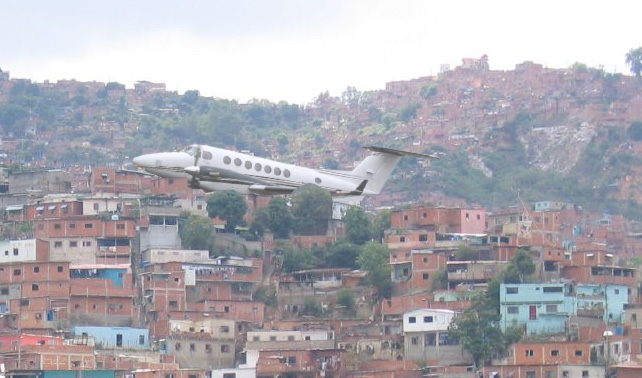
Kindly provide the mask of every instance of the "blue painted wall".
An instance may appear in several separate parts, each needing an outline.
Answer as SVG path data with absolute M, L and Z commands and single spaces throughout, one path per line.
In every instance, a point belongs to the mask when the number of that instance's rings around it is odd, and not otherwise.
M 88 336 L 93 337 L 97 345 L 100 344 L 100 347 L 107 349 L 117 348 L 130 349 L 149 349 L 150 345 L 149 338 L 149 330 L 142 328 L 118 327 L 81 326 L 75 326 L 72 331 L 78 336 L 86 333 Z

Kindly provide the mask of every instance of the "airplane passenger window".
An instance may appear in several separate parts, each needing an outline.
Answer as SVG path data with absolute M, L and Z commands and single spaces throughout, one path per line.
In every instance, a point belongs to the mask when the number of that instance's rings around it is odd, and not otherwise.
M 283 172 L 285 177 L 288 178 L 290 177 L 290 171 L 286 169 L 285 168 L 284 172 Z
M 249 161 L 246 161 L 245 164 L 245 168 L 247 169 L 251 169 L 252 165 L 253 164 Z
M 255 163 L 255 170 L 257 171 L 261 171 L 262 167 L 263 166 L 259 163 Z
M 271 173 L 272 170 L 271 167 L 266 165 L 264 168 L 265 172 L 267 173 Z
M 211 160 L 212 158 L 212 153 L 207 151 L 203 151 L 202 154 L 202 158 L 206 160 Z
M 237 158 L 234 159 L 234 164 L 237 166 L 241 166 L 242 162 L 241 159 Z
M 321 179 L 317 177 L 316 179 L 315 177 L 315 183 L 319 184 L 323 181 Z
M 280 168 L 276 167 L 275 166 L 274 171 L 275 175 L 279 176 L 281 173 L 281 172 Z
M 225 156 L 223 160 L 225 164 L 230 164 L 231 162 L 231 158 L 229 156 Z

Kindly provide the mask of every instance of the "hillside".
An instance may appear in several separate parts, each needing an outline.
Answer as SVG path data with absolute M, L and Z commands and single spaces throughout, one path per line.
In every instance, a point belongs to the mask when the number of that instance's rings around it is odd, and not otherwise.
M 303 106 L 257 100 L 245 104 L 223 99 L 201 97 L 196 89 L 182 95 L 166 91 L 164 84 L 140 82 L 131 90 L 118 83 L 63 81 L 55 83 L 34 83 L 26 79 L 12 79 L 7 72 L 0 72 L 0 125 L 2 129 L 1 162 L 16 169 L 64 168 L 71 165 L 121 165 L 142 152 L 181 148 L 186 144 L 195 142 L 251 151 L 255 154 L 311 166 L 346 169 L 366 154 L 360 147 L 373 144 L 440 154 L 441 160 L 427 167 L 422 161 L 404 160 L 396 172 L 398 179 L 388 183 L 387 194 L 373 200 L 372 205 L 401 204 L 413 201 L 434 202 L 439 198 L 456 198 L 490 207 L 514 205 L 531 200 L 560 200 L 599 210 L 625 213 L 629 218 L 640 219 L 642 142 L 637 129 L 642 127 L 642 84 L 638 78 L 615 74 L 577 64 L 570 69 L 549 69 L 531 62 L 524 62 L 511 71 L 494 71 L 489 69 L 487 58 L 483 57 L 436 76 L 388 83 L 383 90 L 362 92 L 350 86 L 337 98 L 322 92 L 314 102 Z

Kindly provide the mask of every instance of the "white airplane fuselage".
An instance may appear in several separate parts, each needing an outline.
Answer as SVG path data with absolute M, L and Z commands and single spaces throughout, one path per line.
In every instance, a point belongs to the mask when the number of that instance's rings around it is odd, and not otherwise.
M 187 178 L 193 187 L 198 187 L 207 192 L 219 190 L 234 190 L 244 194 L 265 194 L 270 195 L 290 193 L 300 186 L 310 183 L 318 186 L 337 196 L 363 195 L 379 193 L 385 182 L 401 157 L 405 155 L 434 158 L 433 156 L 377 147 L 366 147 L 376 152 L 369 156 L 352 171 L 340 171 L 308 168 L 205 145 L 191 145 L 179 152 L 165 152 L 149 154 L 136 157 L 133 161 L 136 166 L 160 177 L 169 178 Z

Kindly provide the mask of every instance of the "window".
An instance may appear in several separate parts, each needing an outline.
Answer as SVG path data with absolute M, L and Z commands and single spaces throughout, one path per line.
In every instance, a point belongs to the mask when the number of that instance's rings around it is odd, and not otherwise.
M 176 351 L 180 351 L 182 348 L 181 343 L 179 342 L 175 344 L 175 349 Z
M 406 240 L 405 236 L 401 236 L 399 239 L 399 241 L 403 243 L 404 242 L 406 242 Z
M 256 342 L 260 341 L 260 337 L 258 336 L 253 336 L 252 339 L 252 341 Z
M 71 248 L 76 248 L 77 246 L 77 241 L 71 241 L 70 240 L 69 245 Z
M 620 290 L 619 289 L 615 289 L 614 292 L 614 294 L 618 295 L 620 292 Z
M 94 203 L 93 206 L 93 210 L 97 210 L 95 211 L 99 210 L 99 205 L 98 203 Z
M 555 286 L 551 287 L 544 287 L 543 290 L 544 293 L 559 293 L 563 292 L 563 287 L 561 286 Z
M 536 372 L 534 371 L 527 371 L 525 377 L 526 378 L 536 378 Z
M 557 313 L 558 309 L 557 305 L 546 305 L 546 312 L 549 313 Z
M 248 161 L 246 161 L 245 164 L 245 168 L 247 169 L 251 169 L 252 167 L 252 162 Z
M 145 336 L 143 335 L 139 335 L 139 342 L 138 340 L 139 345 L 145 345 Z
M 293 365 L 296 364 L 296 357 L 294 356 L 289 356 L 287 360 L 287 362 L 289 365 Z
M 585 377 L 589 377 L 589 371 L 587 370 L 583 370 L 582 372 L 582 376 L 583 378 Z
M 414 345 L 418 345 L 418 337 L 412 337 L 411 340 L 411 344 Z
M 54 229 L 57 230 L 61 229 L 61 224 L 57 223 L 55 224 L 54 225 Z
M 75 225 L 76 227 L 75 223 L 70 223 L 69 225 L 69 229 L 75 229 Z
M 518 314 L 519 312 L 519 307 L 517 306 L 507 306 L 506 310 L 507 314 Z
M 419 236 L 419 241 L 422 242 L 427 242 L 428 240 L 428 235 L 424 234 L 423 234 Z
M 13 275 L 16 276 L 20 276 L 21 274 L 21 269 L 14 269 Z
M 236 378 L 236 373 L 224 373 L 223 376 L 223 378 Z
M 62 266 L 58 266 L 57 268 L 57 272 L 62 272 L 64 271 L 64 267 Z
M 287 169 L 285 169 L 283 173 L 284 175 L 284 177 L 289 178 L 290 176 L 290 171 Z
M 230 345 L 224 344 L 225 345 L 221 345 L 220 349 L 222 353 L 229 353 L 231 348 L 230 349 Z
M 92 244 L 91 241 L 83 241 L 82 244 L 83 247 L 91 247 Z
M 569 371 L 562 371 L 562 377 L 565 378 L 569 378 L 570 374 Z
M 32 291 L 39 291 L 39 285 L 37 284 L 32 284 Z
M 534 351 L 532 349 L 529 349 L 525 350 L 525 356 L 528 357 L 533 357 L 534 355 Z
M 205 352 L 207 353 L 211 353 L 212 351 L 211 344 L 205 344 Z
M 322 181 L 321 179 L 317 177 L 316 179 L 315 177 L 315 182 L 316 184 L 320 184 Z
M 116 334 L 116 346 L 118 347 L 122 347 L 123 343 L 123 335 L 121 334 Z
M 192 352 L 196 350 L 196 347 L 194 343 L 190 343 L 190 351 L 192 351 Z
M 576 357 L 580 357 L 583 356 L 583 351 L 581 350 L 575 350 L 575 353 L 574 353 Z
M 33 272 L 35 273 L 39 273 L 40 270 L 38 266 L 34 266 L 36 267 L 33 267 Z
M 409 320 L 408 318 L 409 323 L 416 323 L 416 317 L 412 316 L 410 318 L 409 316 Z
M 270 336 L 270 341 L 276 341 L 276 336 Z
M 281 169 L 279 167 L 275 167 L 274 170 L 274 174 L 278 176 L 281 175 Z
M 230 331 L 230 330 L 229 326 L 221 326 L 220 328 L 220 332 L 223 333 L 229 333 Z
M 255 166 L 254 167 L 257 172 L 260 171 L 261 171 L 262 167 L 263 166 L 259 163 L 255 163 Z
M 212 153 L 208 151 L 203 151 L 201 157 L 205 160 L 211 160 L 212 158 Z
M 550 354 L 554 357 L 559 356 L 560 353 L 559 350 L 551 350 Z
M 437 338 L 435 333 L 428 333 L 424 334 L 424 346 L 435 346 Z
M 9 293 L 9 288 L 0 288 L 0 294 L 3 295 L 8 295 Z
M 223 159 L 224 164 L 229 165 L 231 162 L 231 158 L 229 156 L 225 156 Z
M 424 316 L 423 318 L 423 322 L 426 323 L 432 323 L 433 321 L 433 316 Z
M 178 306 L 178 302 L 175 300 L 170 300 L 169 302 L 169 306 L 171 307 L 175 307 L 174 308 Z
M 55 241 L 54 244 L 54 248 L 61 248 L 62 246 L 62 242 L 60 241 Z
M 517 294 L 518 292 L 518 288 L 516 287 L 507 287 L 506 290 L 506 294 Z
M 93 228 L 93 224 L 91 223 L 85 223 L 84 226 L 85 229 L 89 229 Z
M 287 337 L 288 341 L 295 341 L 295 337 L 292 335 L 288 335 Z
M 120 230 L 124 230 L 125 228 L 125 224 L 121 223 L 120 223 L 116 225 L 116 229 Z
M 242 162 L 241 159 L 237 158 L 234 159 L 234 164 L 237 166 L 241 166 Z
M 269 174 L 270 172 L 271 174 L 272 168 L 270 166 L 266 165 L 265 167 L 264 165 L 264 171 Z
M 428 280 L 429 278 L 429 273 L 423 273 L 422 276 L 423 280 Z

